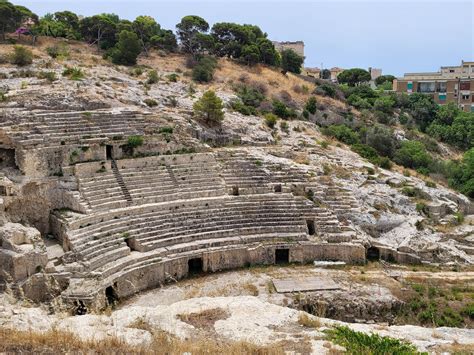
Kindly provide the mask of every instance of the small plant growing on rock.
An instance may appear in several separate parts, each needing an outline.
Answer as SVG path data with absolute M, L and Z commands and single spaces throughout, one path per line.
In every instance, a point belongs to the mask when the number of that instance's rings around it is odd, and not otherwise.
M 177 82 L 179 78 L 179 75 L 175 74 L 177 73 L 173 73 L 168 75 L 165 77 L 169 80 L 167 81 L 173 82 Z
M 144 103 L 149 107 L 153 107 L 158 105 L 158 102 L 156 100 L 149 98 L 148 98 L 144 100 Z
M 77 67 L 66 67 L 63 71 L 62 75 L 69 78 L 71 80 L 77 81 L 82 79 L 85 77 L 84 73 L 82 69 Z
M 57 80 L 56 73 L 52 71 L 42 71 L 38 73 L 37 76 L 40 79 L 45 79 L 49 82 L 51 83 Z
M 136 148 L 142 145 L 143 145 L 144 139 L 143 141 L 143 137 L 139 136 L 130 136 L 127 141 L 127 145 L 132 149 Z
M 273 129 L 278 119 L 279 118 L 275 115 L 271 113 L 267 113 L 265 116 L 265 124 L 269 127 Z
M 280 129 L 286 133 L 290 132 L 289 131 L 289 126 L 287 122 L 285 121 L 281 121 L 280 125 Z
M 150 85 L 154 84 L 159 82 L 159 78 L 158 74 L 156 70 L 152 70 L 148 72 L 148 78 L 146 83 Z

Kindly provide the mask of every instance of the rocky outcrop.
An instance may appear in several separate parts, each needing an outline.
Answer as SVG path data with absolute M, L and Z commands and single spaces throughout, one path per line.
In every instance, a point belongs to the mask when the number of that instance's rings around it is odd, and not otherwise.
M 15 223 L 7 223 L 0 228 L 0 271 L 0 281 L 14 281 L 12 282 L 22 281 L 34 274 L 42 271 L 45 267 L 48 261 L 45 245 L 38 230 Z

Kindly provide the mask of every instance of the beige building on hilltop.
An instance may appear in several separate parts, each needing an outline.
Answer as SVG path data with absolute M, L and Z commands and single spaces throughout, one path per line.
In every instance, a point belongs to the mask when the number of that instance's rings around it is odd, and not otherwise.
M 273 43 L 276 49 L 280 52 L 284 50 L 291 49 L 304 58 L 305 56 L 304 48 L 305 46 L 303 41 L 285 41 L 283 42 L 273 41 Z
M 404 92 L 409 94 L 416 92 L 431 95 L 436 103 L 443 104 L 454 102 L 464 111 L 469 112 L 474 112 L 474 61 L 462 61 L 461 66 L 442 66 L 438 72 L 416 73 L 406 73 L 404 77 L 395 79 L 393 83 L 393 90 L 399 92 Z

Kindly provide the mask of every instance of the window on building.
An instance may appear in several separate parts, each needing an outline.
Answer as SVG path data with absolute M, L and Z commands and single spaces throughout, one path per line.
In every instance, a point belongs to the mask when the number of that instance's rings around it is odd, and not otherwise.
M 438 82 L 437 85 L 437 92 L 444 93 L 446 93 L 447 89 L 447 82 Z
M 471 105 L 471 112 L 473 112 L 474 114 L 474 105 Z
M 460 90 L 462 91 L 466 90 L 470 90 L 470 81 L 461 81 L 460 84 Z
M 407 85 L 407 91 L 411 92 L 413 89 L 413 82 L 408 82 Z
M 454 73 L 456 71 L 454 69 L 450 69 L 449 71 L 450 73 Z
M 418 85 L 418 92 L 425 93 L 430 93 L 435 92 L 436 83 L 434 82 L 420 82 Z
M 469 100 L 470 99 L 470 95 L 464 95 L 463 93 L 462 98 L 462 100 Z
M 439 97 L 439 101 L 445 101 L 446 99 L 446 94 L 439 94 L 438 99 Z

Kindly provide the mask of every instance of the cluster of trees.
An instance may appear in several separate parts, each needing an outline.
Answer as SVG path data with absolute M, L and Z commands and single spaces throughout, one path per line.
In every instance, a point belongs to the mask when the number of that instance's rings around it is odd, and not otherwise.
M 81 18 L 75 13 L 68 11 L 61 11 L 39 18 L 29 10 L 21 6 L 16 6 L 5 0 L 0 0 L 0 21 L 3 39 L 5 39 L 5 33 L 14 31 L 28 21 L 28 32 L 35 37 L 40 35 L 86 41 L 92 44 L 96 44 L 98 48 L 106 51 L 106 56 L 111 58 L 115 63 L 133 65 L 136 61 L 136 57 L 142 52 L 147 54 L 151 47 L 169 51 L 174 51 L 178 49 L 178 39 L 182 51 L 191 54 L 196 60 L 206 54 L 218 57 L 228 57 L 249 65 L 260 63 L 272 66 L 282 66 L 284 71 L 299 73 L 304 59 L 292 50 L 283 51 L 281 56 L 267 36 L 258 26 L 223 22 L 214 24 L 211 29 L 207 21 L 198 16 L 184 16 L 176 26 L 176 35 L 170 30 L 164 30 L 151 16 L 139 16 L 133 21 L 121 19 L 116 15 L 107 13 Z
M 434 119 L 428 127 L 427 132 L 430 136 L 434 138 L 452 145 L 460 149 L 466 150 L 474 146 L 474 114 L 463 112 L 459 109 L 455 103 L 449 103 L 449 104 L 441 106 L 437 109 Z
M 11 3 L 6 0 L 0 0 L 0 29 L 3 41 L 7 40 L 6 39 L 6 33 L 13 32 L 17 30 L 21 25 L 27 21 L 30 21 L 35 24 L 38 20 L 38 16 L 25 7 L 19 5 L 15 5 Z

